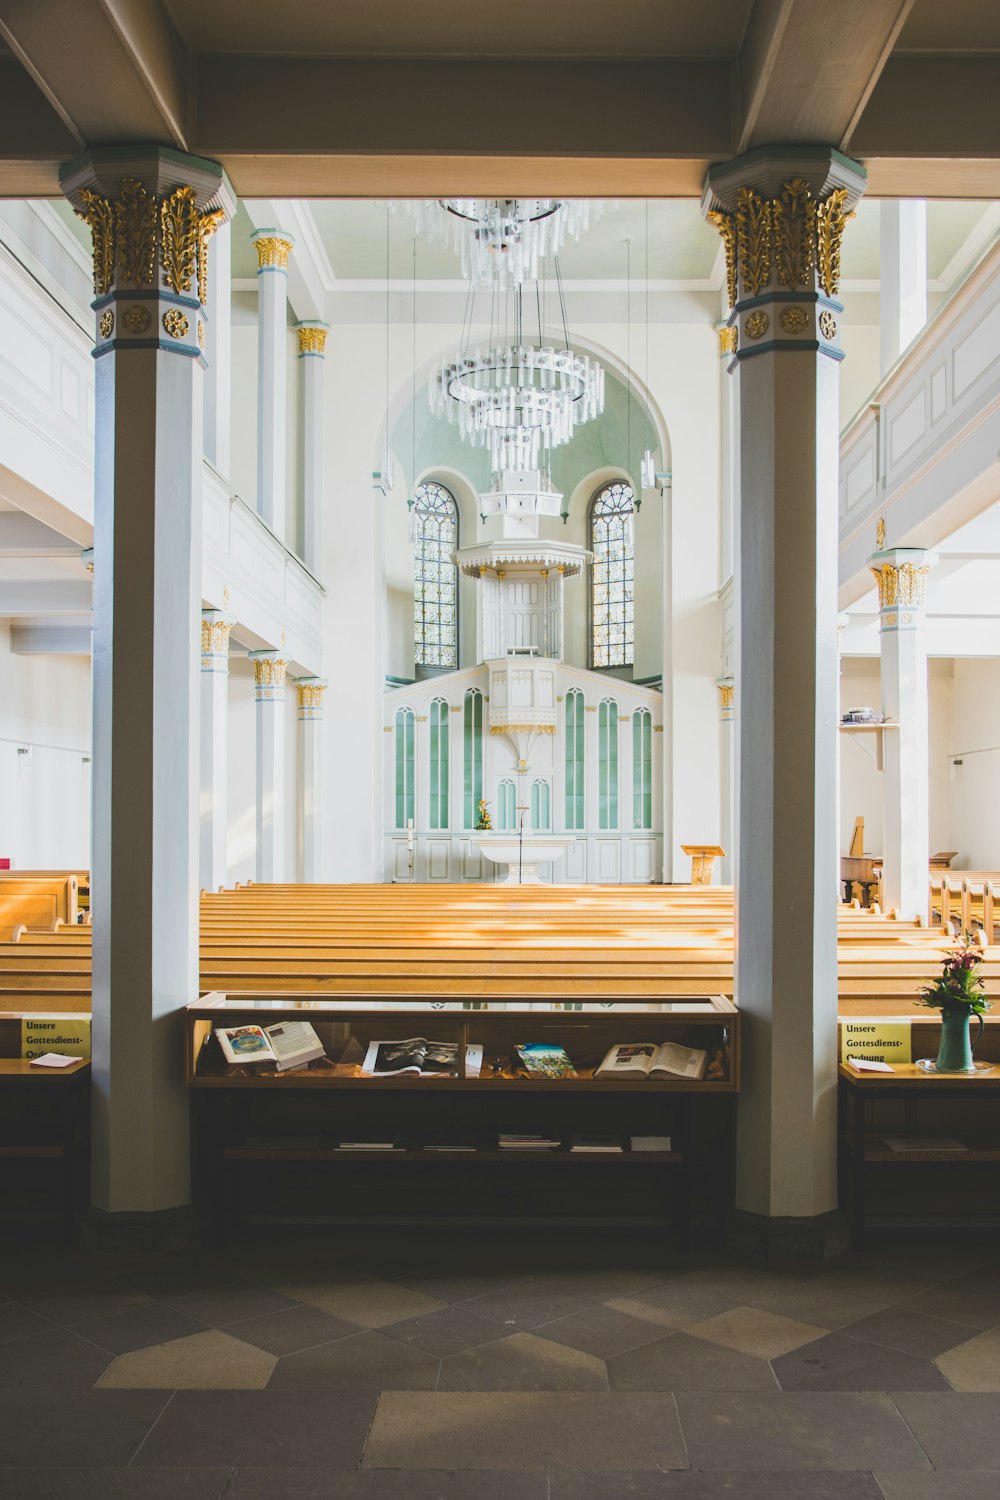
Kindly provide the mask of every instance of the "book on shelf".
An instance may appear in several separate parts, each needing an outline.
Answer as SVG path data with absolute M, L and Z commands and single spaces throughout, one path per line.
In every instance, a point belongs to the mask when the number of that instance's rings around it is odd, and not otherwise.
M 539 1078 L 558 1078 L 578 1076 L 570 1058 L 563 1047 L 545 1043 L 515 1043 L 515 1053 L 529 1076 Z
M 635 1135 L 630 1137 L 630 1151 L 635 1152 L 659 1152 L 668 1153 L 672 1151 L 671 1137 L 658 1135 Z
M 533 1151 L 548 1151 L 559 1149 L 562 1144 L 561 1139 L 553 1138 L 549 1136 L 537 1134 L 509 1132 L 502 1132 L 498 1139 L 499 1150 Z
M 458 1133 L 447 1133 L 425 1138 L 422 1143 L 422 1149 L 426 1152 L 475 1152 L 478 1148 L 478 1141 L 474 1136 Z
M 341 1140 L 337 1142 L 337 1149 L 343 1151 L 374 1152 L 392 1151 L 402 1149 L 401 1141 L 394 1137 L 373 1137 L 368 1139 L 350 1140 Z
M 403 1040 L 374 1040 L 370 1042 L 364 1064 L 364 1071 L 373 1077 L 388 1077 L 409 1074 L 420 1076 L 457 1076 L 459 1063 L 458 1043 L 431 1041 L 421 1037 Z M 481 1072 L 484 1048 L 481 1044 L 467 1044 L 465 1058 L 466 1078 L 478 1078 Z
M 267 1027 L 251 1024 L 240 1026 L 215 1028 L 215 1034 L 225 1059 L 231 1065 L 274 1063 L 278 1073 L 305 1066 L 312 1061 L 325 1057 L 325 1050 L 314 1028 L 308 1022 L 284 1021 Z
M 966 1144 L 955 1138 L 884 1137 L 885 1143 L 894 1153 L 931 1153 L 940 1152 L 945 1153 L 968 1152 L 969 1148 Z
M 570 1149 L 572 1153 L 603 1154 L 622 1153 L 623 1147 L 620 1137 L 611 1135 L 574 1135 L 571 1139 Z
M 612 1076 L 632 1078 L 657 1074 L 674 1076 L 687 1080 L 700 1080 L 704 1078 L 708 1063 L 709 1053 L 704 1050 L 686 1047 L 670 1041 L 661 1044 L 640 1042 L 617 1044 L 611 1048 L 597 1069 L 595 1076 Z

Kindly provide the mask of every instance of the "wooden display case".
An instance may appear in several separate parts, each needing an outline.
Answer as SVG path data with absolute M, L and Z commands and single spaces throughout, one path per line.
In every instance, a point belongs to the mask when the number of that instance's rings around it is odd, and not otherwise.
M 535 1218 L 527 1209 L 545 1197 L 536 1186 L 548 1171 L 574 1181 L 650 1182 L 640 1169 L 659 1174 L 656 1190 L 671 1208 L 641 1222 L 672 1222 L 686 1240 L 697 1135 L 713 1159 L 715 1199 L 729 1201 L 740 1063 L 739 1012 L 725 996 L 676 997 L 662 1002 L 611 1000 L 602 1003 L 466 1002 L 364 997 L 212 993 L 186 1009 L 186 1074 L 191 1093 L 196 1198 L 208 1235 L 218 1241 L 240 1211 L 248 1173 L 285 1164 L 287 1173 L 323 1164 L 337 1176 L 336 1192 L 313 1196 L 311 1216 L 363 1219 L 384 1217 L 347 1204 L 352 1173 L 383 1182 L 406 1171 L 431 1181 L 441 1217 L 462 1222 L 457 1205 L 471 1202 L 487 1171 L 500 1174 L 490 1191 L 518 1208 L 517 1221 Z M 213 1034 L 216 1027 L 307 1019 L 323 1041 L 328 1058 L 282 1075 L 267 1065 L 228 1067 Z M 373 1041 L 417 1037 L 458 1043 L 460 1060 L 470 1042 L 484 1047 L 483 1073 L 477 1077 L 345 1076 Z M 695 1082 L 674 1077 L 600 1078 L 594 1072 L 614 1043 L 671 1041 L 707 1050 L 718 1074 Z M 533 1079 L 519 1070 L 514 1048 L 518 1042 L 547 1042 L 564 1047 L 577 1071 L 577 1077 Z M 498 1149 L 499 1132 L 539 1132 L 560 1139 L 560 1147 L 547 1151 Z M 569 1150 L 573 1135 L 616 1136 L 626 1149 L 596 1156 Z M 396 1150 L 346 1151 L 341 1143 L 380 1133 L 398 1139 Z M 427 1139 L 455 1131 L 475 1142 L 472 1150 L 427 1149 Z M 671 1151 L 630 1151 L 631 1135 L 670 1135 Z M 456 1185 L 442 1185 L 450 1171 Z

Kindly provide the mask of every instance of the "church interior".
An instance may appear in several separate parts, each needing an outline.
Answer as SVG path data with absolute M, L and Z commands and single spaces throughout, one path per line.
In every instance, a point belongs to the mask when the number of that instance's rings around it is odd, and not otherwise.
M 985 0 L 716 0 L 466 8 L 453 1 L 272 8 L 250 0 L 0 0 L 0 1493 L 15 1500 L 654 1500 L 995 1500 L 1000 1480 L 1000 703 L 1000 20 Z

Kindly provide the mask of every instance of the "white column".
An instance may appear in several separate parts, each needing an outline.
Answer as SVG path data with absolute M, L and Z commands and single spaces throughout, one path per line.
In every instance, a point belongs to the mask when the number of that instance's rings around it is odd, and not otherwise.
M 204 429 L 205 457 L 219 473 L 228 478 L 231 464 L 231 411 L 232 401 L 231 334 L 232 323 L 231 306 L 231 222 L 227 221 L 214 235 L 208 246 L 208 281 L 211 288 L 211 308 L 205 319 L 205 357 L 206 363 Z
M 303 434 L 303 561 L 315 576 L 320 576 L 323 567 L 324 465 L 325 414 L 324 407 L 324 366 L 326 341 L 329 325 L 316 321 L 297 323 L 299 361 L 302 368 Z
M 228 709 L 229 638 L 234 619 L 216 610 L 203 610 L 201 617 L 201 727 L 200 761 L 201 767 L 199 880 L 202 888 L 213 892 L 226 883 L 228 868 L 227 849 L 228 815 Z
M 737 526 L 740 712 L 737 720 L 738 802 L 736 993 L 745 1026 L 737 1160 L 737 1231 L 744 1241 L 775 1248 L 829 1245 L 829 1235 L 842 1232 L 837 1210 L 837 951 L 832 876 L 837 854 L 835 815 L 837 692 L 837 492 L 840 305 L 837 300 L 842 229 L 864 186 L 865 172 L 837 152 L 816 148 L 765 148 L 711 170 L 702 205 L 723 236 L 737 337 L 740 520 Z
M 127 1214 L 148 1226 L 149 1216 L 185 1206 L 190 1200 L 189 1105 L 179 1064 L 180 1012 L 198 993 L 198 619 L 201 603 L 203 417 L 201 296 L 205 245 L 224 214 L 225 179 L 218 164 L 156 147 L 94 149 L 62 168 L 62 190 L 90 225 L 95 242 L 96 389 L 93 677 L 93 1061 L 92 1204 L 101 1215 Z M 169 247 L 161 235 L 165 221 L 173 228 Z
M 734 727 L 735 713 L 734 701 L 735 689 L 734 678 L 728 674 L 717 679 L 721 705 L 720 754 L 720 773 L 721 785 L 720 806 L 721 816 L 720 841 L 725 853 L 720 863 L 720 879 L 723 884 L 732 884 L 737 861 L 736 848 Z
M 900 919 L 928 918 L 929 892 L 929 729 L 926 637 L 924 627 L 924 605 L 927 575 L 936 558 L 932 553 L 912 547 L 877 550 L 868 560 L 879 590 L 882 709 L 885 719 L 899 728 L 884 730 L 882 902 L 886 911 L 895 910 Z
M 880 203 L 880 368 L 882 376 L 888 371 L 927 322 L 927 204 L 922 200 L 885 199 Z
M 257 512 L 283 543 L 286 537 L 287 365 L 287 265 L 293 242 L 292 237 L 272 229 L 260 229 L 251 237 L 258 254 L 258 388 L 257 439 Z
M 260 883 L 281 883 L 286 879 L 285 864 L 286 785 L 285 762 L 285 727 L 284 716 L 286 660 L 277 650 L 248 653 L 254 665 L 256 717 L 256 851 L 255 878 Z
M 314 678 L 299 678 L 295 684 L 300 728 L 298 733 L 301 807 L 302 878 L 306 883 L 319 883 L 323 878 L 322 729 L 325 692 L 328 684 L 324 679 Z

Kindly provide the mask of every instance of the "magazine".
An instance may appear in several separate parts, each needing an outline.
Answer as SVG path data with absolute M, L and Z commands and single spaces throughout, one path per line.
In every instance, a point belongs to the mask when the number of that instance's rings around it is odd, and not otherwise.
M 515 1043 L 515 1051 L 529 1077 L 550 1078 L 577 1077 L 577 1073 L 565 1049 L 560 1046 L 543 1043 Z
M 458 1076 L 458 1043 L 431 1041 L 424 1038 L 411 1038 L 404 1040 L 374 1040 L 370 1042 L 364 1064 L 364 1071 L 376 1078 L 412 1074 L 423 1076 Z M 480 1074 L 484 1050 L 482 1044 L 469 1044 L 466 1048 L 466 1078 L 477 1078 Z
M 598 1068 L 595 1076 L 639 1077 L 659 1073 L 697 1081 L 704 1077 L 708 1062 L 708 1051 L 690 1048 L 670 1041 L 658 1045 L 654 1043 L 637 1043 L 617 1044 L 612 1047 Z
M 240 1026 L 215 1028 L 215 1035 L 227 1063 L 239 1065 L 273 1063 L 280 1072 L 304 1066 L 310 1062 L 325 1056 L 325 1050 L 314 1028 L 307 1022 L 279 1022 L 267 1027 L 251 1024 Z

